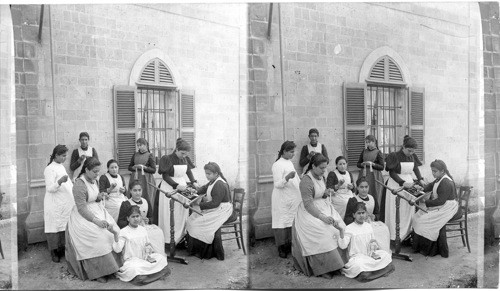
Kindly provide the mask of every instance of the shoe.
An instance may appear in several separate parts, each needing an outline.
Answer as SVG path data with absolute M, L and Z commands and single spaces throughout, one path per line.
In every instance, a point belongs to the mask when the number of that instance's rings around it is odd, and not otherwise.
M 59 258 L 65 257 L 65 247 L 63 246 L 59 246 L 56 252 L 56 254 L 57 254 Z
M 94 280 L 100 283 L 107 283 L 107 278 L 103 277 L 100 277 L 96 279 Z
M 333 275 L 329 272 L 327 273 L 325 273 L 320 276 L 327 279 L 332 279 L 333 277 Z
M 59 263 L 60 261 L 60 259 L 56 252 L 57 252 L 56 250 L 52 250 L 51 253 L 52 261 L 56 263 Z
M 280 246 L 278 247 L 279 257 L 283 258 L 287 258 L 287 254 L 285 250 L 284 246 Z

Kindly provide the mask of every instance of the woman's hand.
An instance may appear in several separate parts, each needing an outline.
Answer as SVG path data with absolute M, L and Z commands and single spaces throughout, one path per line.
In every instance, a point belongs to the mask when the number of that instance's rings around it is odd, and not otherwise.
M 58 180 L 58 184 L 60 185 L 68 180 L 68 175 L 65 175 Z
M 199 190 L 200 187 L 198 183 L 196 182 L 192 183 L 193 186 L 196 191 Z
M 323 221 L 325 223 L 331 225 L 333 225 L 335 221 L 333 217 L 324 215 L 325 214 L 320 214 L 319 219 Z
M 288 181 L 291 179 L 293 179 L 295 177 L 296 173 L 297 172 L 293 171 L 291 172 L 285 176 L 285 180 Z
M 126 191 L 125 187 L 120 187 L 119 190 L 120 193 L 125 193 Z
M 185 185 L 177 185 L 176 190 L 181 191 L 185 191 L 187 188 L 187 186 Z
M 145 217 L 144 216 L 143 220 L 146 225 L 149 224 L 149 218 Z
M 354 189 L 354 185 L 352 183 L 348 183 L 350 184 L 347 184 L 347 189 L 351 190 Z
M 108 193 L 112 192 L 112 191 L 117 185 L 117 183 L 112 183 L 108 189 L 107 190 Z
M 345 180 L 344 179 L 340 179 L 337 185 L 338 185 L 340 189 L 340 185 L 341 186 L 344 184 Z
M 405 189 L 409 189 L 413 187 L 414 183 L 412 182 L 404 182 L 403 186 Z
M 97 197 L 96 201 L 100 201 L 104 199 L 109 199 L 109 194 L 105 192 L 100 192 Z
M 96 220 L 94 223 L 101 228 L 105 228 L 107 229 L 109 225 L 109 223 L 105 220 Z

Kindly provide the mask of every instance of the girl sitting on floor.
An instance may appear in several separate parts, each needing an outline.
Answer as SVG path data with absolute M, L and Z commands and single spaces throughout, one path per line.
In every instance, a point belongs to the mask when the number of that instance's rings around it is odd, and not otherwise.
M 130 282 L 135 285 L 144 285 L 166 277 L 170 274 L 170 270 L 168 266 L 167 258 L 163 255 L 156 252 L 149 239 L 147 230 L 140 224 L 142 223 L 141 210 L 136 204 L 128 208 L 127 215 L 128 225 L 119 231 L 113 230 L 114 237 L 113 250 L 116 252 L 122 252 L 123 263 L 116 275 L 121 281 Z
M 142 187 L 140 181 L 134 181 L 129 185 L 131 186 L 130 191 L 132 197 L 125 201 L 121 205 L 117 225 L 122 229 L 129 225 L 128 218 L 128 213 L 129 209 L 133 206 L 139 207 L 141 216 L 141 224 L 147 231 L 152 244 L 156 252 L 161 254 L 165 254 L 165 243 L 163 231 L 157 226 L 151 223 L 152 211 L 148 204 L 147 200 L 144 198 L 142 198 Z
M 342 273 L 349 278 L 355 278 L 359 281 L 364 282 L 372 280 L 388 274 L 394 270 L 392 262 L 391 254 L 386 251 L 381 250 L 377 242 L 374 238 L 372 225 L 364 222 L 367 210 L 366 205 L 362 202 L 356 203 L 356 211 L 354 214 L 354 222 L 350 224 L 345 229 L 340 229 L 340 238 L 337 242 L 342 249 L 348 248 L 349 254 L 349 260 L 342 269 Z

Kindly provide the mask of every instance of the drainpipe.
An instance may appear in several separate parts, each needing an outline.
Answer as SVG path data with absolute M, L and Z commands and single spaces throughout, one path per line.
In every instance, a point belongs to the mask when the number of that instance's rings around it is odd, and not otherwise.
M 280 71 L 281 83 L 282 105 L 283 129 L 283 140 L 287 140 L 286 135 L 286 131 L 287 129 L 286 124 L 286 120 L 285 101 L 286 103 L 285 95 L 284 74 L 284 68 L 283 43 L 282 26 L 281 7 L 281 3 L 278 3 L 278 10 L 279 26 L 279 30 L 280 58 Z

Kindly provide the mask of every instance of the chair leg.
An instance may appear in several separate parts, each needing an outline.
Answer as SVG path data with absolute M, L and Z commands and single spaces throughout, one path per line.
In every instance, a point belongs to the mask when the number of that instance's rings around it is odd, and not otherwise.
M 0 241 L 0 253 L 2 257 L 2 259 L 5 259 L 2 247 L 1 240 Z
M 237 243 L 239 249 L 241 249 L 240 241 L 239 241 L 238 237 L 238 233 L 237 224 L 235 224 L 233 225 L 234 229 Z
M 461 237 L 464 247 L 466 246 L 466 242 L 464 236 L 465 238 L 465 233 L 463 229 L 465 227 L 462 224 L 462 222 L 460 222 L 460 226 L 458 227 L 460 227 Z M 465 226 L 466 228 L 466 224 L 465 222 Z
M 241 241 L 242 249 L 244 253 L 245 256 L 246 254 L 246 249 L 245 251 L 244 240 L 243 231 L 241 221 L 240 223 L 240 237 Z
M 465 234 L 467 245 L 468 250 L 469 254 L 471 252 L 470 249 L 469 241 L 468 237 L 468 233 L 467 220 L 465 222 Z

